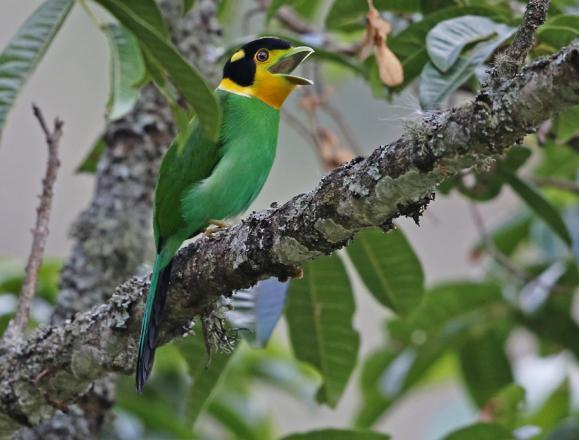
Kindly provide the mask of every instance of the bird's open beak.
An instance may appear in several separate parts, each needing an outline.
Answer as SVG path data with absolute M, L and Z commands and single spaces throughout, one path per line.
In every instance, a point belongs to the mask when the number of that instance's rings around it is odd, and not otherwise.
M 286 78 L 290 82 L 297 85 L 312 85 L 313 81 L 302 77 L 296 76 L 291 74 L 300 64 L 314 52 L 312 48 L 305 46 L 291 47 L 276 63 L 269 68 L 270 72 Z

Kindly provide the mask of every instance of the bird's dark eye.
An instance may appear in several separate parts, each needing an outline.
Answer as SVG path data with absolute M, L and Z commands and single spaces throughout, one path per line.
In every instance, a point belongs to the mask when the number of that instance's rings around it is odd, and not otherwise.
M 256 60 L 260 62 L 264 62 L 268 60 L 269 58 L 269 52 L 265 49 L 260 49 L 256 54 Z

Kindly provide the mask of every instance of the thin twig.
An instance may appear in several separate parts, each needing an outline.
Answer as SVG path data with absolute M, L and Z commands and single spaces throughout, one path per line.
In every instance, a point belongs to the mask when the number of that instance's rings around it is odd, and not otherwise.
M 495 73 L 495 79 L 514 76 L 520 69 L 524 63 L 527 56 L 534 45 L 534 36 L 537 28 L 543 24 L 547 16 L 550 4 L 550 0 L 529 0 L 521 24 L 516 33 L 512 43 L 501 56 L 501 60 Z
M 550 187 L 559 189 L 571 192 L 579 195 L 579 183 L 574 181 L 570 180 L 554 177 L 533 176 L 528 179 L 537 185 L 543 187 Z
M 40 268 L 49 231 L 48 227 L 53 196 L 53 190 L 60 164 L 58 156 L 59 143 L 62 136 L 63 122 L 57 117 L 54 122 L 54 127 L 52 133 L 49 129 L 40 108 L 33 104 L 33 112 L 45 135 L 48 148 L 48 157 L 45 177 L 42 182 L 42 192 L 37 210 L 37 217 L 35 227 L 33 231 L 33 240 L 31 250 L 25 270 L 25 275 L 16 312 L 5 333 L 5 341 L 19 339 L 24 332 L 29 319 L 31 306 L 36 288 L 38 272 Z

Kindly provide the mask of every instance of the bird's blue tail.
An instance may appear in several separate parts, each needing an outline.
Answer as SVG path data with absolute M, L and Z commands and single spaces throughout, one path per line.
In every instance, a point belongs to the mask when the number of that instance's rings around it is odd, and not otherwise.
M 169 282 L 172 263 L 172 258 L 166 266 L 162 264 L 162 254 L 158 254 L 155 261 L 150 286 L 147 297 L 145 309 L 142 321 L 141 332 L 139 342 L 136 372 L 136 388 L 140 394 L 151 372 L 154 360 L 154 356 Z

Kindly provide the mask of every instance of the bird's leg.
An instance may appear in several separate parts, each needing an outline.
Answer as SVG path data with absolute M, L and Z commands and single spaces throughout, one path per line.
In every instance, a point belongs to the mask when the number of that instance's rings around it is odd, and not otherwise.
M 222 220 L 212 219 L 207 220 L 208 224 L 208 225 L 204 232 L 205 236 L 210 236 L 217 232 L 221 231 L 233 225 L 230 223 Z

